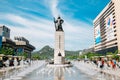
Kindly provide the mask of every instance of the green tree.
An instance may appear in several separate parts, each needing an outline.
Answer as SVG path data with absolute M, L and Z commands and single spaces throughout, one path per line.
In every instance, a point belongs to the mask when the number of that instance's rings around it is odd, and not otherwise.
M 32 57 L 32 59 L 36 59 L 34 60 L 38 59 L 38 60 L 42 59 L 39 54 L 33 54 Z M 44 56 L 44 58 L 45 58 L 45 57 Z
M 13 55 L 14 51 L 14 49 L 7 47 L 1 47 L 0 50 L 0 54 L 9 55 Z
M 28 54 L 29 53 L 23 52 L 19 52 L 21 53 L 17 53 L 16 56 L 24 56 L 24 58 L 27 58 Z
M 111 52 L 107 52 L 106 55 L 113 55 L 113 53 Z

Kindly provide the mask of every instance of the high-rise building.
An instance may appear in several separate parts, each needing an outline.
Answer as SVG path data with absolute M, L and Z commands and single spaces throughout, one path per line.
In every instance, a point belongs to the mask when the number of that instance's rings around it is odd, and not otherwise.
M 111 0 L 107 5 L 94 20 L 93 22 L 94 26 L 94 36 L 95 44 L 94 48 L 95 52 L 101 53 L 112 52 L 117 51 L 115 50 L 120 50 L 120 0 Z
M 3 25 L 4 26 L 0 26 L 0 35 L 7 38 L 10 38 L 10 29 L 7 27 Z
M 12 40 L 11 38 L 10 40 L 10 29 L 4 25 L 0 26 L 0 47 L 3 46 L 8 46 L 8 44 L 10 48 L 14 48 L 15 44 Z

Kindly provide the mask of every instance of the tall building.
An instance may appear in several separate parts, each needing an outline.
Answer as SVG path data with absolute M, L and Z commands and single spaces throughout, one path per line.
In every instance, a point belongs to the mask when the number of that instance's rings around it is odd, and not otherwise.
M 11 40 L 13 39 L 10 39 L 10 29 L 4 25 L 3 25 L 1 26 L 0 27 L 0 48 L 2 46 L 6 47 L 5 46 L 9 47 L 8 46 L 11 48 L 14 48 L 15 47 L 15 43 Z
M 0 26 L 0 35 L 7 38 L 10 38 L 10 29 L 7 27 L 3 25 L 4 26 Z
M 101 53 L 112 52 L 117 51 L 115 50 L 120 50 L 120 0 L 111 0 L 107 5 L 94 20 L 93 22 L 94 26 L 94 36 L 95 44 L 94 48 L 95 52 Z

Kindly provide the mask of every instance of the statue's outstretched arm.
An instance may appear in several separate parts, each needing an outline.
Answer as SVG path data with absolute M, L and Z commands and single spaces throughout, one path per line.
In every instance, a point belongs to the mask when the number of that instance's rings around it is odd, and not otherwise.
M 56 20 L 54 16 L 54 23 L 56 23 Z
M 58 22 L 55 20 L 55 16 L 54 18 L 55 28 L 57 31 L 56 23 Z

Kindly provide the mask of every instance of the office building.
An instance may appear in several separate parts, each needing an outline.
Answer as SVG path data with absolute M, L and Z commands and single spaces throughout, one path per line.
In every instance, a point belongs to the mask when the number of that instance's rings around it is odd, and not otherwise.
M 3 25 L 4 26 L 0 26 L 0 35 L 7 38 L 10 38 L 10 29 L 7 27 Z
M 10 29 L 4 25 L 3 25 L 1 26 L 0 27 L 0 48 L 1 46 L 8 47 L 9 47 L 13 49 L 15 48 L 15 44 L 11 38 L 10 40 Z
M 27 39 L 23 37 L 15 37 L 13 41 L 10 37 L 10 29 L 7 27 L 3 25 L 4 26 L 0 26 L 0 47 L 8 47 L 13 49 L 14 51 L 13 55 L 16 55 L 17 56 L 19 52 L 19 54 L 22 53 L 20 54 L 25 53 L 28 55 L 28 58 L 32 57 L 31 56 L 31 52 L 36 48 L 32 45 L 31 45 Z
M 93 22 L 94 26 L 94 36 L 95 44 L 94 48 L 95 52 L 101 53 L 114 52 L 117 50 L 120 50 L 120 0 L 111 0 L 107 5 L 94 20 Z
M 15 37 L 14 36 L 14 41 L 16 46 L 15 50 L 16 52 L 16 56 L 17 54 L 26 53 L 28 57 L 31 57 L 31 53 L 35 48 L 33 45 L 29 44 L 29 42 L 26 38 L 22 37 L 17 37 L 19 36 Z

